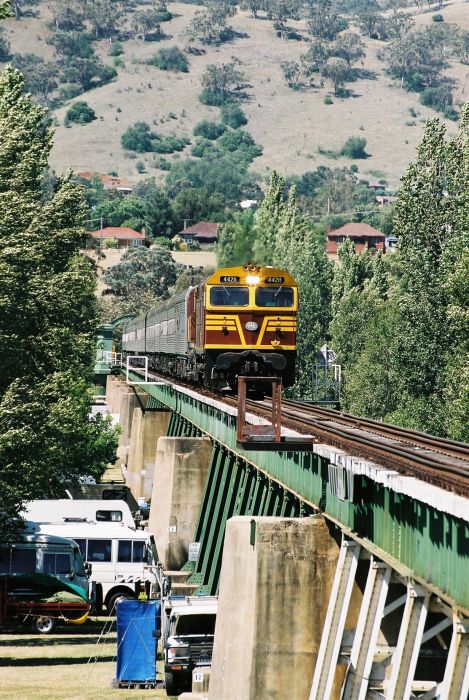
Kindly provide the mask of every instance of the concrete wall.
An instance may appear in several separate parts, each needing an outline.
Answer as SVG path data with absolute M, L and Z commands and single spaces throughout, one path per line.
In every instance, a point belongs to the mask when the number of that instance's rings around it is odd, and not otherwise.
M 338 555 L 338 546 L 323 517 L 319 515 L 310 518 L 236 517 L 227 522 L 220 585 L 220 593 L 209 695 L 209 700 L 308 700 L 316 660 Z M 252 535 L 251 527 L 255 527 L 254 544 L 250 543 Z
M 211 458 L 212 446 L 209 438 L 159 437 L 157 445 L 149 525 L 149 531 L 155 535 L 159 555 L 166 570 L 178 570 L 186 563 L 188 556 L 188 545 L 193 539 L 201 503 L 204 493 Z
M 132 424 L 129 453 L 127 463 L 126 483 L 130 488 L 136 499 L 143 497 L 148 501 L 152 496 L 155 461 L 158 439 L 166 434 L 170 416 L 170 411 L 156 411 L 152 410 L 143 412 L 139 406 L 133 410 Z

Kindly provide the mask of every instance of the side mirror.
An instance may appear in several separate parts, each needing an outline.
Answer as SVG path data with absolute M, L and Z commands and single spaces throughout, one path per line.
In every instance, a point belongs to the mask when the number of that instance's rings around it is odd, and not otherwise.
M 156 629 L 152 631 L 152 636 L 158 639 L 162 638 L 161 637 L 161 631 L 160 629 Z
M 85 573 L 87 577 L 91 576 L 92 570 L 92 565 L 88 563 L 84 563 L 84 567 Z

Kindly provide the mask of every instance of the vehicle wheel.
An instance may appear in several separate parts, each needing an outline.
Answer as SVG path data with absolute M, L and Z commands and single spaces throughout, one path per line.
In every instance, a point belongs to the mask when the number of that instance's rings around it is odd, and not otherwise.
M 165 687 L 167 696 L 178 696 L 182 692 L 178 684 L 175 680 L 172 672 L 165 672 Z
M 116 614 L 115 608 L 117 600 L 123 598 L 133 598 L 135 597 L 125 592 L 121 592 L 115 594 L 109 598 L 106 602 L 106 606 L 107 612 L 109 616 Z
M 33 619 L 32 626 L 33 631 L 40 634 L 49 634 L 53 631 L 56 626 L 57 622 L 55 618 L 46 616 L 38 616 Z

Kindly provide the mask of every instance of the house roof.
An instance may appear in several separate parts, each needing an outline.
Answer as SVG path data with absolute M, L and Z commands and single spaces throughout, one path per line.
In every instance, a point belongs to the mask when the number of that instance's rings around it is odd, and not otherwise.
M 193 235 L 194 237 L 197 235 L 202 235 L 205 237 L 209 236 L 214 237 L 218 237 L 218 224 L 202 221 L 197 223 L 192 226 L 186 228 L 180 232 L 180 235 Z
M 91 237 L 100 239 L 103 238 L 114 238 L 118 240 L 136 240 L 134 239 L 145 240 L 145 234 L 137 232 L 129 227 L 105 227 L 91 233 Z
M 133 186 L 131 182 L 127 179 L 98 173 L 94 172 L 81 172 L 77 174 L 79 177 L 90 180 L 94 178 L 98 178 L 101 182 L 105 189 L 116 189 L 121 190 L 132 191 Z
M 328 232 L 328 238 L 334 238 L 340 236 L 344 236 L 350 238 L 366 238 L 371 237 L 376 238 L 385 239 L 385 234 L 366 223 L 348 223 L 339 228 Z

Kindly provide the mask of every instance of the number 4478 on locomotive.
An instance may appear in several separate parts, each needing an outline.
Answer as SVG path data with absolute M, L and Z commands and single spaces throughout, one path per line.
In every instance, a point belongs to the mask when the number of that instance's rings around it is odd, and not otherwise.
M 284 270 L 267 266 L 246 265 L 218 270 L 202 283 L 179 293 L 126 324 L 123 331 L 123 352 L 127 355 L 147 356 L 149 367 L 157 371 L 211 388 L 221 389 L 228 385 L 235 391 L 238 376 L 281 376 L 284 387 L 293 385 L 295 377 L 296 337 L 298 302 L 298 289 L 295 280 Z

